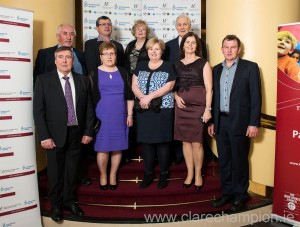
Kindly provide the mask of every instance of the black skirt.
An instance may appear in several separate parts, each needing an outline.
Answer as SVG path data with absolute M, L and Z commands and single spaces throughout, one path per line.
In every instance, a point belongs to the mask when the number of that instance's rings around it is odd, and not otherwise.
M 152 144 L 155 143 L 160 143 L 169 142 L 173 140 L 173 128 L 174 112 L 174 108 L 162 108 L 160 112 L 156 113 L 149 110 L 141 113 L 137 112 L 136 116 L 137 124 L 137 142 Z

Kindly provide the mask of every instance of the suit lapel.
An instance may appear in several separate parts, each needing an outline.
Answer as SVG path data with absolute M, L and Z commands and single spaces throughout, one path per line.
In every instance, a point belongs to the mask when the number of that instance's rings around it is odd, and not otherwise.
M 60 80 L 59 76 L 56 70 L 55 71 L 53 74 L 53 76 L 54 80 L 53 78 L 54 87 L 57 89 L 57 93 L 58 93 L 60 98 L 66 103 L 65 97 L 62 86 Z
M 242 76 L 241 76 L 243 72 L 244 68 L 245 65 L 243 60 L 241 59 L 239 59 L 236 71 L 234 77 L 232 86 L 231 90 L 231 94 L 238 85 L 240 80 L 242 79 Z
M 75 93 L 75 98 L 76 102 L 74 106 L 76 107 L 79 99 L 80 90 L 80 86 L 79 79 L 78 75 L 73 72 L 72 71 L 73 81 L 74 79 Z

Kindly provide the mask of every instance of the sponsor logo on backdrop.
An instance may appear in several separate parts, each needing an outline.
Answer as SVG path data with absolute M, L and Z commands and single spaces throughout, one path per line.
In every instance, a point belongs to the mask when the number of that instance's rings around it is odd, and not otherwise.
M 29 126 L 21 126 L 21 131 L 32 131 L 33 127 Z
M 6 222 L 2 224 L 1 227 L 12 227 L 16 225 L 16 222 Z
M 25 53 L 25 52 L 18 51 L 18 55 L 24 57 L 28 57 L 29 55 L 29 53 Z
M 20 168 L 14 168 L 12 169 L 6 169 L 0 170 L 0 174 L 4 174 L 2 175 L 6 174 L 10 174 L 14 173 L 19 172 Z
M 5 187 L 0 187 L 0 193 L 5 193 L 10 192 L 15 188 L 11 186 L 7 186 Z
M 95 8 L 100 7 L 100 4 L 88 3 L 86 0 L 84 3 L 84 7 L 87 8 Z
M 30 164 L 32 165 L 24 165 L 22 166 L 22 170 L 25 171 L 26 169 L 26 171 L 34 169 L 34 165 Z
M 28 18 L 24 18 L 24 17 L 17 16 L 17 21 L 22 21 L 23 22 L 28 21 Z
M 12 150 L 12 147 L 8 146 L 7 147 L 5 146 L 0 146 L 0 152 L 8 152 Z
M 3 206 L 3 211 L 14 209 L 19 207 L 23 205 L 20 203 L 14 203 L 16 204 L 6 205 L 8 206 Z
M 25 206 L 31 205 L 36 203 L 36 200 L 34 199 L 30 200 L 25 200 L 24 203 Z
M 8 34 L 4 32 L 0 32 L 0 37 L 7 37 Z
M 31 96 L 31 91 L 26 91 L 20 90 L 19 95 L 24 96 Z
M 8 110 L 0 110 L 0 115 L 6 115 L 10 113 L 12 111 Z M 0 149 L 1 151 L 1 146 Z

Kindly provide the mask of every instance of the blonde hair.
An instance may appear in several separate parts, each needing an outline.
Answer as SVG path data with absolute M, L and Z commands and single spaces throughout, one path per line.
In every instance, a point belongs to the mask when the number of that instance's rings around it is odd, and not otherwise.
M 162 51 L 166 50 L 165 49 L 165 42 L 164 44 L 163 40 L 156 38 L 152 38 L 148 40 L 146 44 L 146 48 L 147 50 L 153 47 L 154 45 L 158 43 Z
M 296 46 L 298 41 L 297 40 L 293 34 L 291 32 L 287 31 L 281 31 L 279 32 L 278 33 L 277 38 L 281 38 L 285 37 L 291 40 L 292 45 L 292 49 L 295 49 Z
M 135 32 L 137 28 L 137 27 L 142 26 L 144 26 L 146 29 L 146 38 L 150 32 L 150 30 L 147 23 L 145 21 L 141 20 L 136 20 L 132 28 L 131 32 L 133 36 L 135 36 Z

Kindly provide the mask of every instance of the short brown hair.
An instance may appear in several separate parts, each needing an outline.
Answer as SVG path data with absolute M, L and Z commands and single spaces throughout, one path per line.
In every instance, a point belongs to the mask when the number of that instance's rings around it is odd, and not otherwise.
M 102 52 L 107 49 L 113 49 L 116 55 L 117 53 L 117 48 L 115 44 L 111 42 L 103 42 L 99 47 L 99 51 L 100 55 L 104 53 Z

